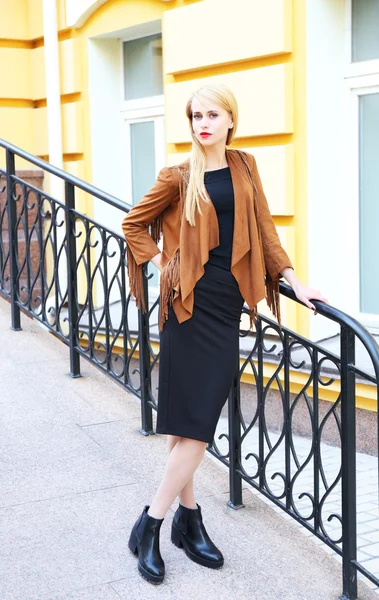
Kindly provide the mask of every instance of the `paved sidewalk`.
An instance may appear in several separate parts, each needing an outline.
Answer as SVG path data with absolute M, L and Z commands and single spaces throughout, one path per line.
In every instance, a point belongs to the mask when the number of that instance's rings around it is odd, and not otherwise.
M 225 566 L 217 572 L 193 563 L 169 541 L 170 526 L 176 503 L 171 508 L 162 526 L 161 549 L 166 565 L 166 580 L 161 586 L 154 587 L 140 577 L 136 568 L 136 560 L 127 547 L 130 529 L 145 503 L 149 503 L 160 480 L 165 462 L 165 436 L 144 437 L 139 432 L 140 410 L 138 401 L 83 360 L 83 377 L 74 381 L 68 374 L 68 348 L 24 315 L 21 332 L 10 331 L 10 305 L 0 298 L 0 404 L 1 412 L 0 467 L 1 480 L 0 493 L 0 600 L 135 600 L 139 599 L 198 600 L 336 600 L 341 592 L 341 567 L 336 561 L 257 496 L 244 488 L 244 508 L 236 512 L 228 508 L 228 479 L 226 471 L 206 456 L 195 478 L 197 499 L 202 508 L 207 528 L 225 555 Z M 360 583 L 360 600 L 377 600 L 377 595 L 364 584 Z

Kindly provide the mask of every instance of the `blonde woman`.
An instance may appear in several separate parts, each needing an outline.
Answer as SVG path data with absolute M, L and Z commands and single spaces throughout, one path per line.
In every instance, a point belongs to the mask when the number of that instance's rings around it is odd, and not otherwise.
M 319 291 L 304 286 L 295 275 L 291 261 L 281 245 L 265 198 L 254 157 L 241 151 L 228 149 L 236 133 L 238 121 L 237 101 L 230 89 L 222 85 L 202 87 L 188 99 L 186 110 L 193 142 L 190 159 L 175 167 L 162 169 L 153 187 L 128 214 L 121 225 L 126 239 L 130 291 L 145 312 L 142 291 L 142 264 L 150 260 L 161 270 L 160 293 L 160 348 L 157 433 L 167 434 L 169 455 L 162 480 L 150 505 L 145 506 L 130 534 L 129 548 L 138 558 L 138 570 L 150 583 L 162 583 L 166 569 L 160 551 L 159 538 L 162 521 L 178 495 L 179 505 L 172 522 L 171 540 L 179 548 L 183 548 L 187 556 L 198 564 L 215 569 L 222 567 L 224 560 L 222 553 L 210 538 L 203 523 L 201 509 L 194 496 L 193 477 L 203 458 L 207 444 L 212 442 L 219 417 L 228 395 L 239 351 L 239 329 L 241 310 L 245 300 L 250 310 L 250 324 L 257 319 L 257 302 L 265 297 L 280 326 L 279 279 L 284 276 L 302 303 L 314 310 L 310 298 L 327 301 Z M 156 246 L 162 234 L 163 252 Z

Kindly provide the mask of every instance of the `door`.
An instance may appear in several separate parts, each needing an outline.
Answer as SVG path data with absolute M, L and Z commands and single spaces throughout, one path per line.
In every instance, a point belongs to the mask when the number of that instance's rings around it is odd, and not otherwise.
M 122 41 L 123 80 L 122 84 L 123 98 L 121 111 L 123 124 L 123 133 L 125 153 L 125 181 L 127 202 L 132 205 L 136 205 L 153 184 L 161 168 L 165 167 L 166 157 L 165 148 L 163 82 L 162 59 L 162 37 L 160 33 Z M 151 296 L 157 295 L 159 285 L 158 270 L 150 261 L 149 270 L 153 275 L 149 282 Z

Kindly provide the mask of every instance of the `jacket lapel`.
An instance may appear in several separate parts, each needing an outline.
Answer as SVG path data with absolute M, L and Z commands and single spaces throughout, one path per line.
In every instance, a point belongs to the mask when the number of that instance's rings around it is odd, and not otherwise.
M 196 213 L 196 223 L 195 227 L 191 227 L 183 215 L 181 219 L 180 234 L 180 280 L 181 296 L 183 305 L 188 311 L 192 311 L 193 301 L 193 288 L 195 283 L 201 278 L 204 273 L 204 264 L 208 261 L 209 255 L 209 251 L 219 245 L 219 234 L 217 214 L 214 206 L 211 201 L 208 203 L 201 201 L 201 206 L 202 214 Z M 184 203 L 185 193 L 185 187 L 182 192 Z
M 249 223 L 250 209 L 253 201 L 252 192 L 250 192 L 250 183 L 247 179 L 246 173 L 242 167 L 242 162 L 236 151 L 231 150 L 227 150 L 226 155 L 231 174 L 234 193 L 234 227 L 233 234 L 232 257 L 231 267 L 235 266 L 251 248 L 250 240 Z
M 188 310 L 192 310 L 193 300 L 192 290 L 195 283 L 200 279 L 204 272 L 204 264 L 208 261 L 209 251 L 219 245 L 219 231 L 217 214 L 213 203 L 201 202 L 202 215 L 196 213 L 196 227 L 191 227 L 185 218 L 181 219 L 180 238 L 181 255 L 180 266 L 181 296 L 184 307 Z M 251 219 L 254 219 L 253 198 L 250 182 L 247 177 L 243 163 L 235 150 L 227 150 L 226 155 L 231 174 L 234 192 L 234 222 L 231 269 L 235 272 L 233 268 L 250 250 L 251 246 L 250 239 L 250 233 Z

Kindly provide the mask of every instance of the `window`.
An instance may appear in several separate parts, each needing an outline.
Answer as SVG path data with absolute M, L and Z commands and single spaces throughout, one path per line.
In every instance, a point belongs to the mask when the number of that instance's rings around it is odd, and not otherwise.
M 150 120 L 139 122 L 130 122 L 130 141 L 131 163 L 132 189 L 132 200 L 134 205 L 141 198 L 154 182 L 155 178 L 155 158 L 154 121 Z
M 351 21 L 352 25 L 351 29 L 352 41 L 352 62 L 365 61 L 370 60 L 379 59 L 379 0 L 352 0 L 351 11 Z
M 357 259 L 351 270 L 357 290 L 354 302 L 357 317 L 376 333 L 379 328 L 379 264 L 376 258 L 379 216 L 379 0 L 346 0 L 346 30 L 347 34 L 345 79 L 348 97 L 347 127 L 350 133 L 351 143 L 348 174 L 352 200 L 352 223 L 348 238 L 357 250 Z
M 124 94 L 125 100 L 131 100 L 155 96 L 163 94 L 162 46 L 162 38 L 160 34 L 150 36 L 128 41 L 123 43 L 124 73 Z
M 127 202 L 132 205 L 137 204 L 153 184 L 160 169 L 165 166 L 164 106 L 163 87 L 162 52 L 162 37 L 160 33 L 153 34 L 135 39 L 122 41 L 122 60 L 123 64 L 122 97 L 121 115 L 122 114 L 125 155 L 125 185 Z M 150 262 L 149 271 L 153 273 L 153 277 L 149 281 L 149 285 L 154 295 L 154 287 L 158 292 L 158 269 Z
M 359 226 L 360 262 L 360 313 L 379 314 L 379 262 L 377 258 L 377 244 L 379 217 L 379 93 L 367 93 L 359 96 L 359 210 L 360 222 Z

